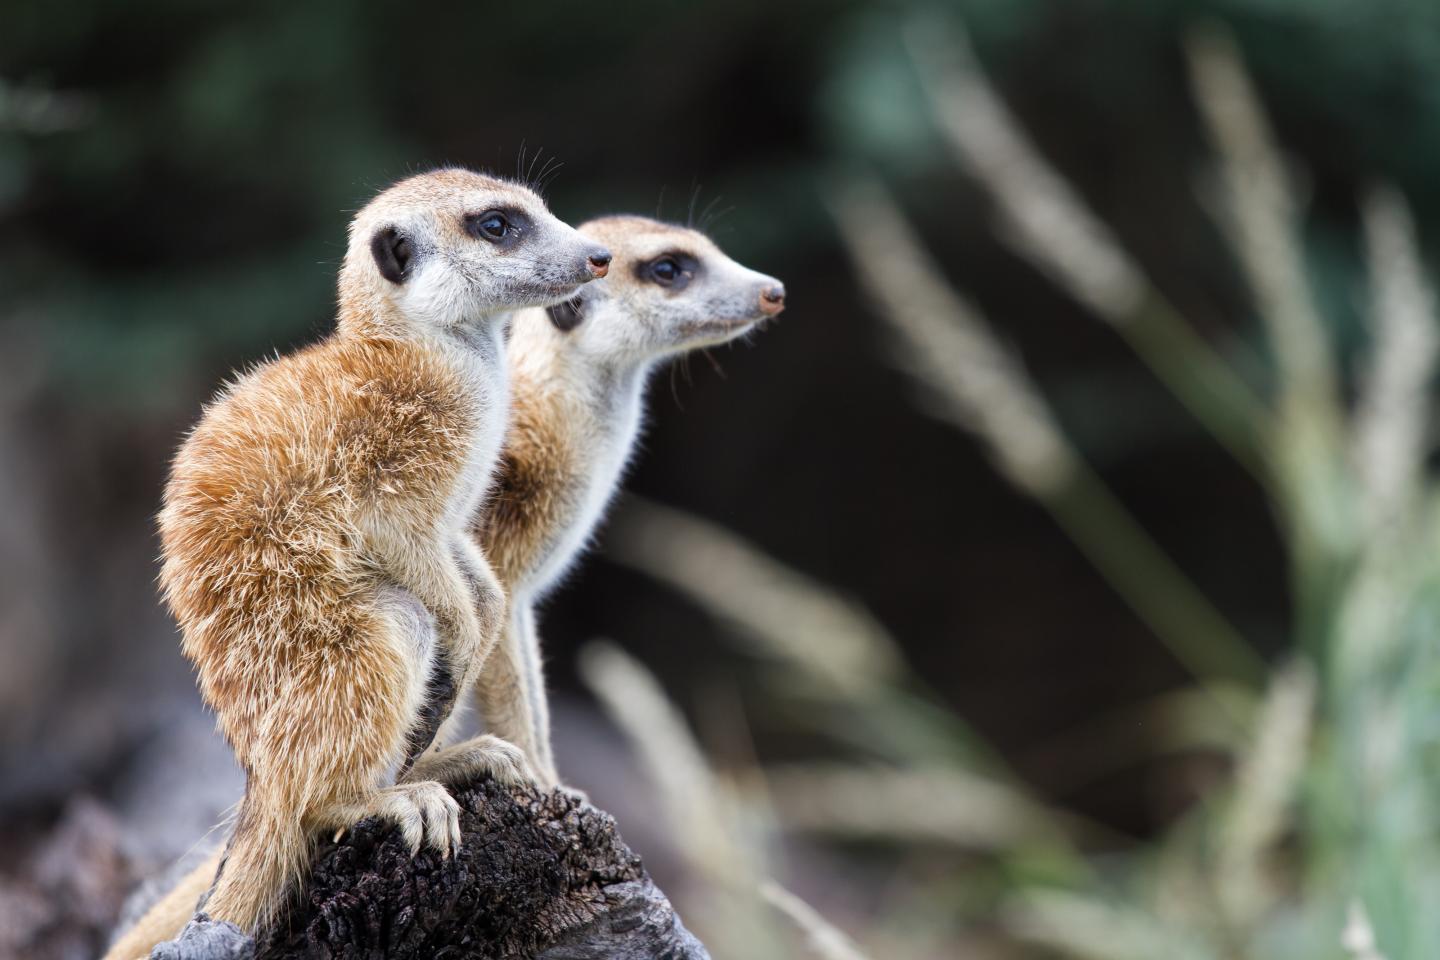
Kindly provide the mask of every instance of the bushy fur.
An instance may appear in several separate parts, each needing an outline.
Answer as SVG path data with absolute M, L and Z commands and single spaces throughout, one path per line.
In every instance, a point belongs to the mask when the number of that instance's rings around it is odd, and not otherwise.
M 580 232 L 613 250 L 609 277 L 580 291 L 585 320 L 573 330 L 560 331 L 541 308 L 516 313 L 507 350 L 512 406 L 495 488 L 489 507 L 477 514 L 473 531 L 512 601 L 503 639 L 478 676 L 476 691 L 489 731 L 520 747 L 542 784 L 558 784 L 550 743 L 548 716 L 533 608 L 557 583 L 584 550 L 619 484 L 642 427 L 644 388 L 649 372 L 666 358 L 745 335 L 779 309 L 761 307 L 761 292 L 780 288 L 778 281 L 735 264 L 699 232 L 637 217 L 608 217 L 582 226 Z M 106 960 L 127 960 L 178 934 L 218 863 L 219 855 L 197 868 L 112 949 Z M 704 276 L 678 292 L 665 291 L 637 277 L 633 267 L 674 249 L 687 251 L 704 267 Z
M 511 310 L 567 298 L 591 275 L 602 248 L 553 218 L 533 192 L 464 170 L 445 170 L 401 181 L 357 215 L 341 277 L 338 331 L 321 343 L 250 370 L 220 393 L 176 457 L 160 517 L 163 592 L 183 631 L 183 650 L 194 662 L 202 693 L 247 775 L 246 794 L 205 911 L 250 931 L 273 917 L 309 861 L 312 835 L 376 814 L 396 820 L 408 841 L 447 851 L 458 841 L 458 807 L 435 777 L 479 768 L 516 778 L 524 762 L 514 748 L 488 737 L 423 758 L 397 783 L 433 670 L 444 666 L 462 685 L 472 683 L 498 635 L 506 603 L 500 583 L 467 531 L 491 479 L 507 422 L 508 392 L 502 330 Z M 464 217 L 496 207 L 523 211 L 528 227 L 523 241 L 503 249 L 466 233 Z M 397 282 L 384 276 L 371 242 L 379 230 L 404 239 L 404 276 Z M 146 938 L 178 912 L 168 900 L 140 925 Z M 108 956 L 131 957 L 139 939 L 128 936 Z

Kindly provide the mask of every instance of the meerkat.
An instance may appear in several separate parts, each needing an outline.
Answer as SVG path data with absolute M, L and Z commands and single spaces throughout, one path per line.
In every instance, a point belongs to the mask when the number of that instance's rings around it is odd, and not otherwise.
M 504 589 L 468 531 L 498 462 L 508 416 L 508 379 L 503 332 L 513 310 L 567 302 L 586 282 L 606 274 L 611 255 L 601 244 L 557 220 L 530 189 L 463 169 L 446 169 L 403 180 L 379 195 L 355 217 L 340 277 L 337 331 L 318 344 L 252 368 L 224 388 L 181 447 L 173 466 L 160 517 L 163 593 L 182 630 L 182 649 L 195 665 L 201 692 L 246 773 L 246 793 L 203 906 L 210 917 L 251 932 L 273 920 L 308 865 L 314 832 L 344 828 L 369 815 L 394 820 L 413 852 L 426 845 L 447 857 L 459 842 L 458 806 L 440 780 L 481 769 L 509 781 L 522 777 L 524 754 L 490 735 L 437 752 L 426 752 L 457 691 L 472 685 L 504 622 Z M 142 924 L 107 954 L 122 959 L 148 950 L 153 925 Z M 162 919 L 179 911 L 169 897 L 156 908 Z
M 477 685 L 477 699 L 488 731 L 520 747 L 540 783 L 551 788 L 560 782 L 553 757 L 535 611 L 586 548 L 619 486 L 643 426 L 645 385 L 651 372 L 666 359 L 743 336 L 783 311 L 786 291 L 779 281 L 738 264 L 701 232 L 636 216 L 612 216 L 582 224 L 580 232 L 611 249 L 615 259 L 607 279 L 582 289 L 573 300 L 545 309 L 522 311 L 513 321 L 509 349 L 513 412 L 495 492 L 475 531 L 511 599 L 503 638 Z
M 511 421 L 490 506 L 480 513 L 473 530 L 511 599 L 505 631 L 475 689 L 489 731 L 522 749 L 539 783 L 552 786 L 559 782 L 550 746 L 549 719 L 533 608 L 560 582 L 584 550 L 619 485 L 643 426 L 644 393 L 649 374 L 666 358 L 741 337 L 784 310 L 785 290 L 779 281 L 736 264 L 700 232 L 636 216 L 616 216 L 581 225 L 581 233 L 606 246 L 614 256 L 608 276 L 562 304 L 518 312 L 512 320 L 508 349 L 512 402 Z M 160 900 L 125 937 L 132 951 L 106 960 L 127 960 L 180 933 L 214 874 L 220 856 L 217 851 Z

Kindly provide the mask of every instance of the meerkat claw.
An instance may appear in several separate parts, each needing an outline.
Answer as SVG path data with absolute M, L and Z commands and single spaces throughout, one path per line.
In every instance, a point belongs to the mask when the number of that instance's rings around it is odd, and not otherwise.
M 458 855 L 461 848 L 461 843 L 462 839 L 457 816 L 454 820 L 449 823 L 449 842 L 452 854 Z
M 442 784 L 433 780 L 398 784 L 381 790 L 373 800 L 355 811 L 360 817 L 375 816 L 395 823 L 412 856 L 418 855 L 422 847 L 429 847 L 448 859 L 451 852 L 459 847 L 461 834 L 459 826 L 459 805 Z

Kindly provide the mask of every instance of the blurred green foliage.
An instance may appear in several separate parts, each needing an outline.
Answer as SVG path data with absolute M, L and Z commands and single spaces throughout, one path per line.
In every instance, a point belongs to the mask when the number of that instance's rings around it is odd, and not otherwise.
M 667 187 L 669 216 L 683 216 L 692 184 L 734 209 L 726 228 L 747 251 L 782 251 L 794 264 L 833 251 L 812 186 L 835 169 L 870 162 L 925 184 L 944 174 L 940 150 L 895 34 L 897 5 L 860 3 L 677 5 L 647 1 L 611 12 L 573 1 L 542 5 L 431 4 L 417 11 L 377 2 L 227 3 L 73 0 L 57 5 L 21 0 L 7 6 L 0 38 L 0 283 L 8 319 L 42 318 L 61 378 L 101 398 L 172 391 L 178 373 L 199 362 L 205 373 L 322 330 L 347 212 L 387 181 L 428 164 L 451 161 L 511 170 L 523 144 L 543 148 L 568 164 L 553 190 L 556 207 L 574 219 L 615 207 L 651 210 Z M 1320 186 L 1365 170 L 1398 182 L 1428 224 L 1440 210 L 1440 9 L 1427 2 L 1168 0 L 1164 2 L 975 0 L 959 5 L 986 60 L 1046 141 L 1085 158 L 1140 127 L 1188 113 L 1175 64 L 1175 38 L 1183 25 L 1207 16 L 1233 25 L 1285 134 L 1300 142 Z M 1082 186 L 1122 205 L 1124 161 L 1073 165 Z M 1344 250 L 1320 261 L 1335 304 L 1349 301 Z M 1315 237 L 1341 236 L 1320 222 Z

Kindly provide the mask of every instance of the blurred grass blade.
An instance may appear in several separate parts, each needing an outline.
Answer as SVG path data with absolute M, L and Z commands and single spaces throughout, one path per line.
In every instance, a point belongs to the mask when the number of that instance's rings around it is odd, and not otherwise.
M 839 744 L 888 761 L 919 766 L 951 765 L 997 775 L 1006 768 L 1001 758 L 989 744 L 938 697 L 926 691 L 922 678 L 912 675 L 894 687 L 862 700 L 838 696 L 834 688 L 813 686 L 807 674 L 792 672 L 772 673 L 760 678 L 771 702 L 767 706 L 781 722 L 796 729 L 821 731 Z
M 1351 453 L 1359 481 L 1358 490 L 1367 537 L 1338 612 L 1332 680 L 1345 686 L 1367 677 L 1400 648 L 1408 593 L 1425 579 L 1424 552 L 1428 547 L 1423 511 L 1435 508 L 1426 502 L 1425 477 L 1430 390 L 1440 344 L 1434 292 L 1421 261 L 1414 224 L 1404 198 L 1389 187 L 1375 187 L 1366 192 L 1362 207 L 1371 296 L 1369 311 L 1373 341 L 1358 397 Z
M 1048 790 L 1062 795 L 1086 787 L 1136 764 L 1160 757 L 1198 753 L 1236 755 L 1250 739 L 1250 719 L 1257 705 L 1255 693 L 1237 685 L 1203 687 L 1189 687 L 1165 693 L 1100 714 L 1076 724 L 1026 752 L 1027 765 L 1045 768 Z M 1219 696 L 1230 703 L 1224 713 L 1216 713 L 1214 701 Z
M 743 956 L 766 960 L 781 960 L 781 941 L 769 911 L 758 894 L 757 886 L 768 873 L 765 862 L 769 848 L 770 819 L 763 809 L 742 809 L 735 789 L 715 776 L 690 732 L 688 723 L 645 667 L 611 643 L 596 640 L 581 650 L 580 673 L 605 710 L 635 747 L 648 776 L 659 795 L 661 810 L 669 824 L 672 842 L 694 875 L 705 882 L 699 891 L 687 897 L 687 911 L 716 956 Z
M 650 671 L 610 642 L 596 641 L 582 649 L 579 664 L 582 677 L 637 750 L 644 769 L 657 790 L 675 842 L 698 872 L 728 885 L 741 885 L 754 871 L 744 855 L 745 844 L 732 834 L 733 813 L 725 808 L 725 791 L 712 774 L 702 753 L 689 732 L 689 724 L 663 692 Z
M 854 838 L 899 840 L 927 845 L 940 843 L 952 846 L 1003 853 L 1017 845 L 1057 839 L 1062 817 L 1038 805 L 1019 790 L 993 779 L 955 769 L 907 770 L 822 764 L 793 764 L 768 767 L 765 773 L 772 801 L 788 829 Z
M 831 204 L 843 240 L 862 283 L 898 335 L 899 354 L 904 367 L 941 402 L 947 419 L 982 439 L 1001 473 L 1014 485 L 1042 499 L 1068 486 L 1078 465 L 1071 448 L 1015 355 L 997 340 L 978 308 L 940 279 L 945 274 L 925 250 L 881 185 L 877 181 L 854 179 L 832 193 Z
M 1077 471 L 1070 486 L 1047 502 L 1052 514 L 1094 566 L 1169 651 L 1209 691 L 1212 704 L 1228 716 L 1239 719 L 1228 691 L 1234 683 L 1255 690 L 1262 684 L 1266 665 L 1237 630 L 1169 557 L 1095 473 L 1087 468 Z
M 967 35 L 958 22 L 932 15 L 912 19 L 906 26 L 908 46 L 941 130 L 959 161 L 990 193 L 1003 217 L 999 237 L 1115 329 L 1196 418 L 1246 468 L 1261 476 L 1265 467 L 1257 454 L 1270 413 L 1251 389 L 1173 308 L 1069 183 L 1043 158 L 987 79 L 970 48 Z
M 1302 660 L 1282 667 L 1275 675 L 1258 720 L 1252 748 L 1239 764 L 1234 794 L 1222 828 L 1217 857 L 1216 887 L 1228 917 L 1241 929 L 1249 928 L 1276 900 L 1280 893 L 1266 880 L 1267 859 L 1292 823 L 1289 813 L 1310 753 L 1309 740 L 1316 693 L 1316 679 L 1312 667 Z
M 1372 535 L 1393 536 L 1413 501 L 1426 453 L 1425 435 L 1429 401 L 1429 385 L 1435 371 L 1440 338 L 1437 333 L 1434 293 L 1420 260 L 1412 217 L 1403 197 L 1390 187 L 1376 187 L 1367 192 L 1362 208 L 1371 293 L 1370 317 L 1373 342 L 1356 409 L 1353 458 L 1358 469 L 1365 513 Z
M 823 960 L 869 960 L 849 937 L 823 917 L 807 903 L 774 881 L 768 881 L 760 886 L 760 892 L 764 899 L 790 918 L 805 935 L 808 945 L 815 955 Z
M 918 763 L 948 762 L 994 768 L 999 762 L 988 746 L 948 708 L 942 708 L 921 692 L 927 685 L 909 670 L 893 637 L 858 601 L 777 561 L 733 533 L 697 517 L 635 496 L 625 497 L 605 546 L 607 558 L 649 575 L 687 595 L 736 631 L 752 651 L 787 665 L 797 673 L 775 677 L 778 699 L 788 700 L 799 721 L 855 745 L 865 745 L 885 758 Z M 857 710 L 863 711 L 864 723 L 857 723 Z
M 797 666 L 846 698 L 871 697 L 897 681 L 906 671 L 897 645 L 883 626 L 859 603 L 779 562 L 722 528 L 683 512 L 632 496 L 627 497 L 607 542 L 607 557 L 640 570 L 700 600 L 707 609 L 728 621 L 765 652 Z
M 1232 680 L 1258 686 L 1264 667 L 1246 642 L 1172 562 L 1094 473 L 1083 464 L 1056 426 L 1042 397 L 1011 353 L 999 344 L 979 311 L 939 279 L 943 274 L 879 184 L 857 179 L 832 195 L 831 205 L 844 242 L 863 285 L 898 335 L 905 367 L 942 399 L 948 420 L 984 441 L 1004 475 L 1047 507 L 1103 575 L 1180 662 L 1205 684 Z
M 1037 890 L 1017 896 L 1005 909 L 1006 924 L 1023 938 L 1071 956 L 1096 960 L 1219 960 L 1220 953 L 1212 951 L 1191 934 L 1166 924 L 1131 906 L 1103 901 L 1089 896 L 1046 890 Z
M 1298 215 L 1286 176 L 1257 97 L 1242 66 L 1232 37 L 1217 25 L 1192 31 L 1187 39 L 1186 49 L 1197 102 L 1221 161 L 1228 215 L 1225 226 L 1258 302 L 1260 316 L 1266 322 L 1279 369 L 1282 410 L 1319 410 L 1332 419 L 1338 419 L 1339 402 L 1335 363 L 1329 349 L 1328 331 L 1315 305 L 1306 277 L 1297 227 Z
M 1343 407 L 1337 366 L 1325 325 L 1306 277 L 1298 211 L 1259 101 L 1241 64 L 1233 39 L 1221 26 L 1213 25 L 1190 33 L 1186 45 L 1194 93 L 1220 158 L 1225 214 L 1220 220 L 1254 295 L 1273 350 L 1277 371 L 1278 428 L 1273 437 L 1273 463 L 1282 489 L 1278 501 L 1288 520 L 1300 634 L 1310 638 L 1323 631 L 1335 569 L 1354 547 L 1353 506 L 1342 439 Z
M 1106 225 L 1082 203 L 1068 182 L 1044 160 L 979 69 L 964 29 L 928 16 L 910 23 L 907 38 L 944 134 L 964 164 L 990 191 L 1002 211 L 1012 243 L 1081 302 L 1110 323 L 1123 324 L 1138 309 L 1149 285 L 1138 266 L 1127 255 Z

